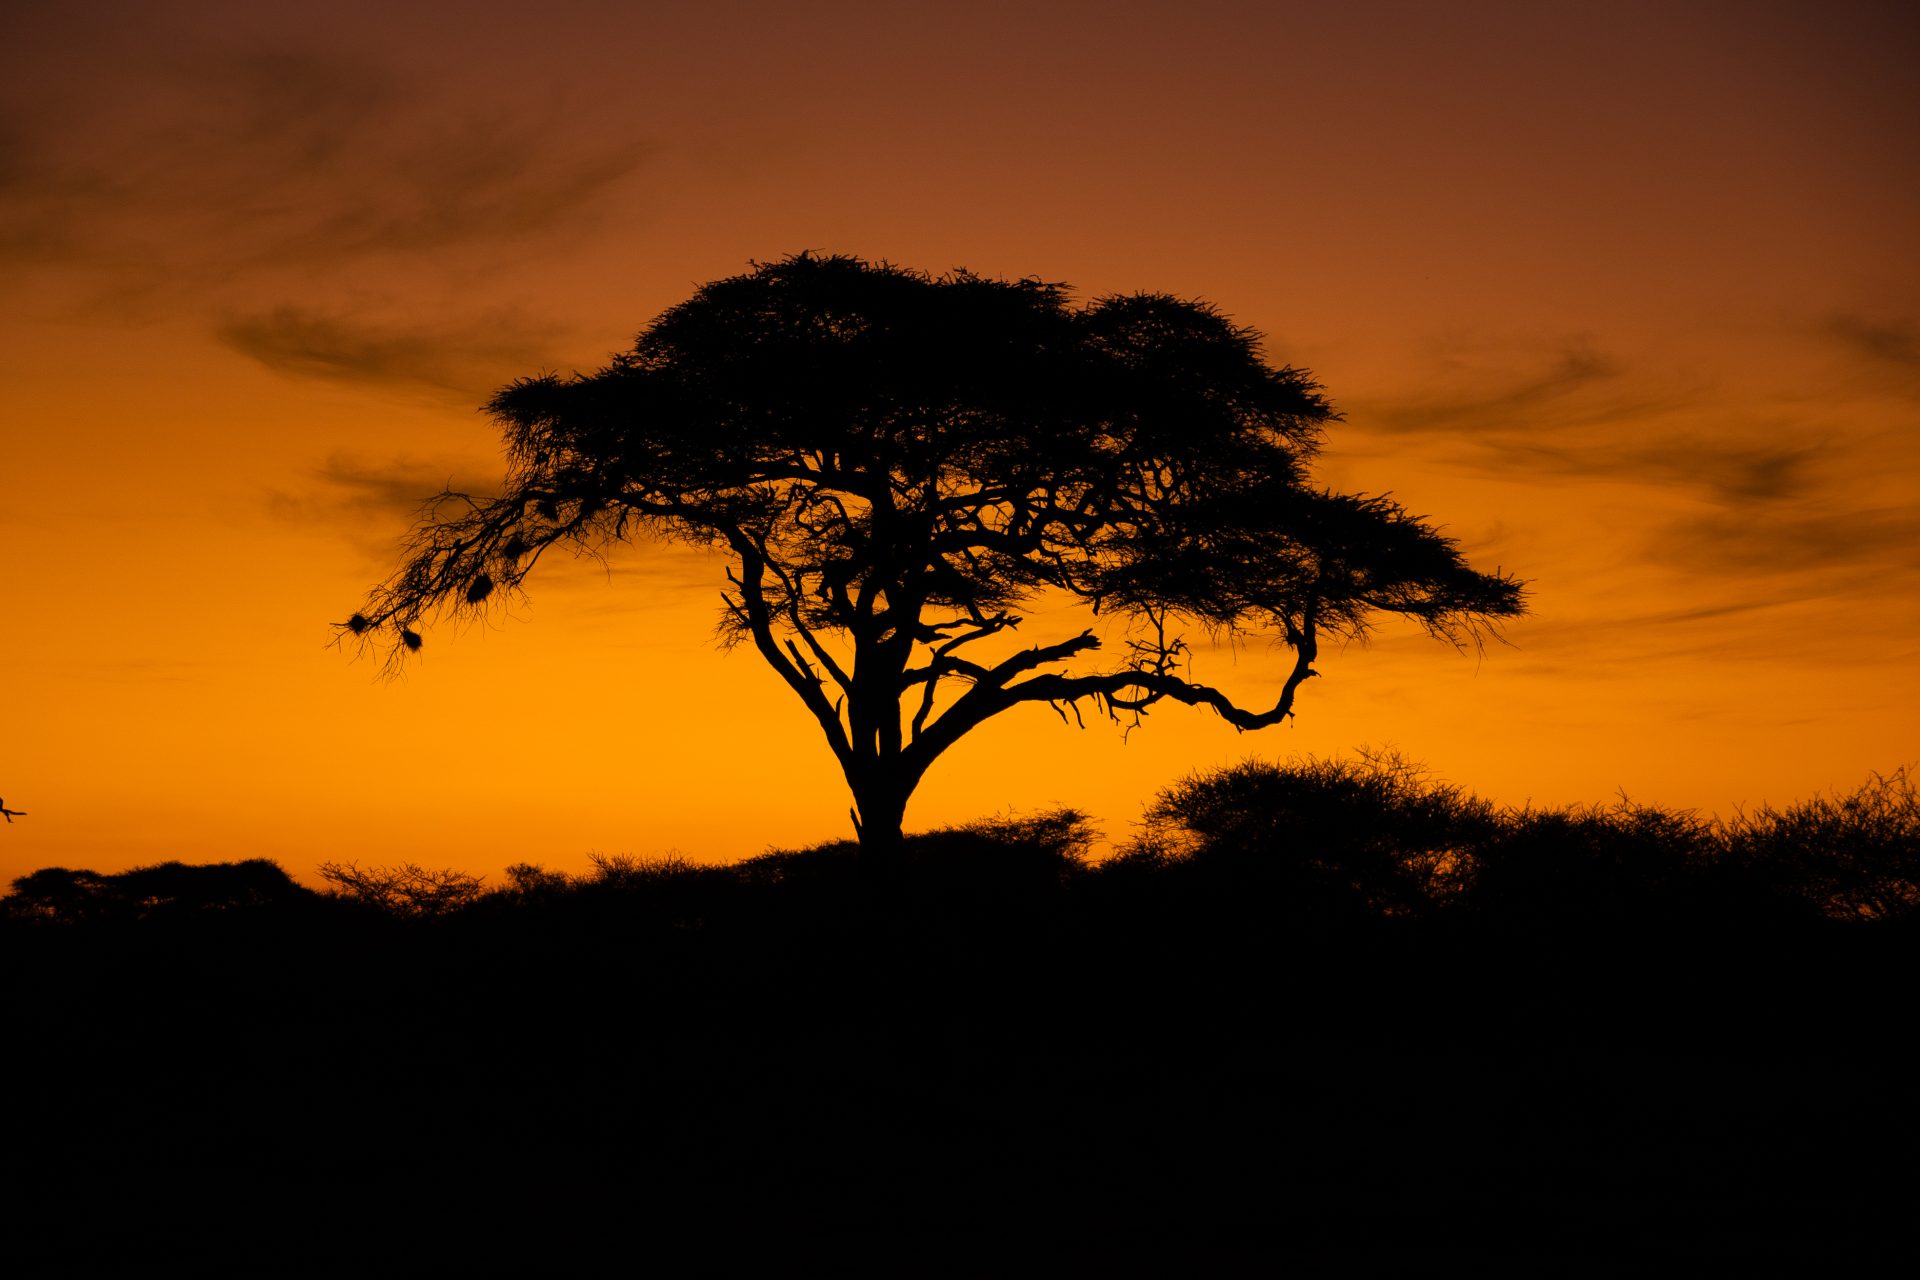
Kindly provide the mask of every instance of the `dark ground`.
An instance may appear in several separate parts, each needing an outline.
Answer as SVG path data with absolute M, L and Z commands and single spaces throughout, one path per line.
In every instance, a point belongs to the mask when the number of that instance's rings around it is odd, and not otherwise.
M 1789 1259 L 1826 1266 L 1890 1261 L 1913 1251 L 1917 1057 L 1910 1044 L 1913 928 L 1757 917 L 1702 925 L 1644 913 L 1531 922 L 1340 915 L 1282 896 L 1270 877 L 1163 867 L 1094 874 L 1018 851 L 961 864 L 934 860 L 878 885 L 837 854 L 750 874 L 677 872 L 487 898 L 436 918 L 405 919 L 305 893 L 250 905 L 153 902 L 139 912 L 0 919 L 0 990 L 8 1029 L 4 1268 L 11 1274 L 566 1272 L 697 1260 L 722 1273 L 816 1258 L 842 1272 L 999 1275 L 1010 1272 L 1265 1273 L 1294 1262 L 1347 1272 L 1452 1260 L 1598 1272 L 1643 1259 Z

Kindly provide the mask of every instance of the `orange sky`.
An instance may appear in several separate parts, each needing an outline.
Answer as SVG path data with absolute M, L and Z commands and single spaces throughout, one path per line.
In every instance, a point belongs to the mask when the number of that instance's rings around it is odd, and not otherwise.
M 0 13 L 0 431 L 0 669 L 6 675 L 0 797 L 29 816 L 0 831 L 0 878 L 51 864 L 115 870 L 163 858 L 412 861 L 489 873 L 520 859 L 577 870 L 591 851 L 725 859 L 848 833 L 845 790 L 807 715 L 752 654 L 713 651 L 720 565 L 646 547 L 536 579 L 523 625 L 435 634 L 400 684 L 329 648 L 330 629 L 390 567 L 413 505 L 451 478 L 484 487 L 498 472 L 495 434 L 473 409 L 496 384 L 546 368 L 591 370 L 695 285 L 804 248 L 1073 283 L 1085 295 L 1148 289 L 1206 298 L 1266 333 L 1276 358 L 1313 369 L 1342 410 L 1321 475 L 1338 488 L 1392 492 L 1494 565 L 1532 580 L 1536 613 L 1480 658 L 1389 629 L 1369 649 L 1326 655 L 1290 726 L 1239 736 L 1206 713 L 1163 709 L 1126 740 L 1109 724 L 1067 730 L 1042 706 L 1001 718 L 940 763 L 909 810 L 909 827 L 1061 803 L 1087 808 L 1121 839 L 1155 790 L 1198 767 L 1383 744 L 1504 802 L 1638 799 L 1721 812 L 1843 787 L 1920 757 L 1920 184 L 1916 23 L 1907 4 L 971 4 L 967 6 L 551 3 L 273 5 L 242 3 L 12 5 Z M 1258 703 L 1282 672 L 1259 646 L 1203 656 L 1196 674 Z

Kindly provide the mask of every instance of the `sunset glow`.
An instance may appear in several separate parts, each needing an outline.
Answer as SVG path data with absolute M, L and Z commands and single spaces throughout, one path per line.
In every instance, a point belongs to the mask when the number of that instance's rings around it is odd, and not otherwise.
M 447 484 L 486 491 L 501 475 L 498 434 L 476 407 L 516 376 L 596 368 L 700 284 L 804 249 L 1071 284 L 1080 298 L 1147 290 L 1205 299 L 1265 334 L 1272 359 L 1311 370 L 1340 411 L 1319 474 L 1334 489 L 1392 495 L 1460 542 L 1474 565 L 1527 579 L 1532 612 L 1482 652 L 1458 653 L 1406 627 L 1323 657 L 1290 725 L 1241 736 L 1206 712 L 1157 708 L 1138 729 L 1026 707 L 974 733 L 934 769 L 907 813 L 910 829 L 1068 804 L 1120 841 L 1159 787 L 1232 761 L 1388 746 L 1499 802 L 1548 804 L 1633 799 L 1718 813 L 1789 801 L 1920 760 L 1920 285 L 1916 22 L 1896 4 L 1344 5 L 648 5 L 582 0 L 545 6 L 219 3 L 14 6 L 0 22 L 0 248 L 6 388 L 0 798 L 27 814 L 0 835 L 0 880 L 37 868 L 272 857 L 304 879 L 325 859 L 456 867 L 492 876 L 516 861 L 578 871 L 593 851 L 724 860 L 851 834 L 845 786 L 807 714 L 753 652 L 714 646 L 723 562 L 685 549 L 635 545 L 605 563 L 544 564 L 515 623 L 437 630 L 399 681 L 333 644 L 337 624 L 390 569 L 420 501 Z M 1195 675 L 1258 702 L 1286 673 L 1283 651 L 1199 646 Z M 1046 641 L 1087 623 L 1034 611 L 1022 638 Z

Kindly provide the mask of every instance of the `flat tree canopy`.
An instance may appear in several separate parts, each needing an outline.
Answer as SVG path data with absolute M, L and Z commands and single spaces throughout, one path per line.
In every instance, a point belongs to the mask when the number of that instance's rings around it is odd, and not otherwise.
M 614 544 L 659 537 L 720 549 L 731 557 L 722 625 L 728 640 L 750 641 L 818 721 L 852 789 L 863 852 L 897 848 L 907 800 L 930 765 L 974 726 L 1023 702 L 1133 717 L 1166 700 L 1208 708 L 1242 731 L 1288 718 L 1324 637 L 1361 635 L 1379 615 L 1400 615 L 1459 645 L 1524 609 L 1520 582 L 1470 569 L 1454 544 L 1383 496 L 1339 495 L 1313 485 L 1308 468 L 1333 412 L 1306 371 L 1268 364 L 1258 335 L 1205 304 L 1149 293 L 1074 304 L 1064 284 L 925 273 L 845 256 L 799 255 L 709 284 L 659 317 L 600 373 L 520 379 L 487 406 L 505 432 L 509 469 L 501 497 L 445 493 L 430 502 L 401 567 L 344 626 L 402 659 L 430 615 L 478 613 L 520 588 L 549 546 L 599 553 Z M 1184 630 L 1272 634 L 1292 648 L 1295 661 L 1272 706 L 1248 708 L 1191 676 Z M 1091 628 L 992 658 L 978 642 L 1019 628 L 1019 611 L 1049 592 L 1128 622 L 1125 651 L 1106 655 Z

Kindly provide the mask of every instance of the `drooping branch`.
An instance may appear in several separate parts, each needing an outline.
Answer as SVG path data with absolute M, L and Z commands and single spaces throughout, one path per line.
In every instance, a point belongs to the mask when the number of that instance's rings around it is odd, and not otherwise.
M 1295 661 L 1274 705 L 1265 711 L 1246 710 L 1217 688 L 1177 677 L 1164 660 L 1111 672 L 1079 675 L 1044 673 L 1011 684 L 1013 677 L 1100 647 L 1099 639 L 1089 631 L 1059 644 L 1028 649 L 990 670 L 981 669 L 973 687 L 918 736 L 909 750 L 921 771 L 965 734 L 996 715 L 1027 701 L 1073 705 L 1092 697 L 1115 709 L 1140 712 L 1163 700 L 1210 709 L 1239 730 L 1255 730 L 1277 724 L 1291 716 L 1298 689 L 1308 679 L 1317 676 L 1317 622 L 1310 606 L 1299 621 L 1284 624 L 1288 640 L 1296 652 Z M 1176 652 L 1163 638 L 1158 648 L 1163 655 Z
M 852 690 L 851 679 L 803 619 L 801 607 L 802 590 L 794 575 L 770 556 L 762 542 L 757 544 L 760 551 L 760 563 L 775 574 L 783 592 L 787 624 L 803 640 L 814 659 L 839 687 L 844 695 Z M 793 655 L 804 669 L 807 665 L 796 650 Z M 793 649 L 792 641 L 788 641 L 788 648 Z
M 1296 651 L 1295 661 L 1273 709 L 1256 713 L 1240 708 L 1219 690 L 1172 676 L 1167 660 L 1176 650 L 1165 641 L 1163 627 L 1154 666 L 1101 677 L 1069 678 L 1067 683 L 1081 692 L 1053 695 L 1071 698 L 1099 696 L 1112 708 L 1142 713 L 1156 702 L 1168 698 L 1186 705 L 1208 707 L 1239 730 L 1258 730 L 1289 718 L 1298 688 L 1306 680 L 1320 674 L 1311 666 L 1318 657 L 1316 608 L 1310 601 L 1297 624 L 1291 620 L 1284 622 L 1288 642 Z M 1032 682 L 1026 682 L 1013 691 L 1025 694 Z M 1143 691 L 1138 696 L 1126 696 L 1129 687 Z M 1033 696 L 1045 696 L 1047 689 L 1033 690 Z M 1102 681 L 1118 681 L 1110 687 L 1101 687 Z
M 765 596 L 765 563 L 756 547 L 743 535 L 736 536 L 734 549 L 741 559 L 740 570 L 728 572 L 739 593 L 739 600 L 729 603 L 752 637 L 762 657 L 796 693 L 820 725 L 837 757 L 845 766 L 851 758 L 852 748 L 836 707 L 828 701 L 817 677 L 811 679 L 784 654 L 773 632 L 772 613 Z

